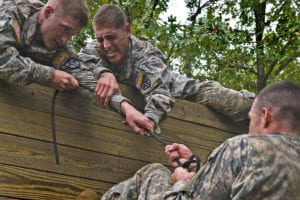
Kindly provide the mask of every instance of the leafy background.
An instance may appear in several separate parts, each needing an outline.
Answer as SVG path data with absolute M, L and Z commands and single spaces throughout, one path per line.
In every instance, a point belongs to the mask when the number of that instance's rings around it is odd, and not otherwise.
M 119 5 L 124 11 L 132 28 L 130 32 L 141 39 L 147 40 L 158 47 L 168 58 L 168 67 L 201 81 L 210 80 L 216 80 L 226 86 L 237 90 L 246 89 L 256 93 L 268 84 L 281 80 L 291 80 L 295 82 L 300 82 L 300 9 L 300 0 L 237 0 L 233 1 L 225 0 L 184 0 L 189 12 L 185 23 L 180 23 L 175 16 L 171 16 L 164 20 L 160 17 L 168 8 L 169 0 L 113 0 L 109 1 L 101 0 L 87 0 L 90 12 L 90 24 L 82 30 L 80 34 L 74 37 L 72 42 L 78 51 L 88 41 L 94 38 L 91 21 L 97 9 L 102 5 L 108 3 Z

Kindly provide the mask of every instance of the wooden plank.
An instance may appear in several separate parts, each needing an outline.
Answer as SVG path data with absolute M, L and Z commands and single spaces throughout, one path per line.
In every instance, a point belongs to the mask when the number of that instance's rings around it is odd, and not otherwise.
M 57 117 L 57 139 L 58 143 L 74 147 L 115 155 L 121 155 L 128 158 L 153 162 L 165 162 L 165 157 L 158 142 L 152 138 L 137 135 L 130 132 L 125 132 L 121 130 L 108 128 L 61 117 Z M 173 119 L 169 119 L 169 123 L 162 124 L 162 132 L 161 137 L 169 143 L 175 142 L 184 143 L 190 146 L 195 146 L 193 149 L 200 154 L 203 161 L 209 152 L 226 139 L 233 136 L 233 134 L 214 129 L 207 127 L 203 127 L 190 123 L 185 123 L 181 124 L 180 120 Z M 0 114 L 0 121 L 4 122 L 0 126 L 0 131 L 25 137 L 51 142 L 51 135 L 50 118 L 49 114 L 0 103 L 0 106 L 5 114 Z M 192 131 L 186 131 L 190 129 Z
M 134 134 L 130 127 L 122 125 L 122 117 L 112 111 L 92 105 L 89 101 L 75 92 L 63 92 L 58 95 L 56 105 L 56 128 L 58 145 L 61 161 L 61 165 L 55 165 L 51 134 L 51 100 L 54 90 L 50 88 L 34 84 L 26 87 L 21 87 L 1 81 L 0 83 L 0 181 L 0 198 L 33 199 L 74 199 L 77 194 L 84 189 L 90 188 L 102 193 L 112 185 L 132 176 L 139 168 L 150 162 L 159 162 L 168 165 L 162 145 L 154 139 Z M 175 107 L 170 114 L 169 118 L 160 125 L 162 131 L 161 138 L 168 143 L 176 142 L 185 144 L 190 147 L 192 151 L 200 155 L 203 162 L 212 150 L 226 139 L 247 131 L 247 123 L 235 123 L 198 104 L 181 100 L 177 100 Z M 121 85 L 125 95 L 133 99 L 134 103 L 141 109 L 144 103 L 142 98 L 133 90 Z
M 98 192 L 101 195 L 112 185 L 85 179 L 80 178 L 76 178 L 59 174 L 51 173 L 43 171 L 32 170 L 30 169 L 17 167 L 12 165 L 6 165 L 0 164 L 0 199 L 13 199 L 50 200 L 74 200 L 77 195 L 83 190 L 87 189 L 91 189 Z
M 23 200 L 25 199 L 17 198 L 5 197 L 0 195 L 0 200 Z
M 4 134 L 0 134 L 1 139 L 0 146 L 0 156 L 1 158 L 0 163 L 8 165 L 12 164 L 15 166 L 56 173 L 98 181 L 116 183 L 129 177 L 137 170 L 148 163 L 142 161 L 132 160 L 120 157 L 83 150 L 61 145 L 59 146 L 60 158 L 60 164 L 56 166 L 53 156 L 52 144 L 40 141 L 23 138 Z
M 234 133 L 243 133 L 247 132 L 247 122 L 243 122 L 237 123 L 227 119 L 206 108 L 205 106 L 190 102 L 181 100 L 177 100 L 174 108 L 170 114 L 170 118 L 176 118 L 185 121 L 189 121 L 206 126 L 228 131 Z M 93 105 L 86 99 L 74 91 L 72 92 L 63 92 L 58 95 L 56 105 L 57 115 L 65 116 L 71 118 L 77 119 L 82 121 L 86 121 L 98 124 L 103 122 L 99 119 L 105 118 L 103 119 L 107 121 L 121 120 L 118 114 L 112 112 L 106 109 L 100 108 Z M 25 87 L 21 87 L 1 81 L 0 82 L 0 102 L 17 105 L 21 105 L 28 108 L 45 112 L 50 112 L 51 102 L 53 93 L 53 89 L 34 84 Z M 143 99 L 140 94 L 136 93 L 134 90 L 121 84 L 124 95 L 132 99 L 137 107 L 141 107 L 144 104 Z M 122 126 L 118 124 L 113 125 L 122 128 Z M 20 99 L 17 102 L 16 99 Z

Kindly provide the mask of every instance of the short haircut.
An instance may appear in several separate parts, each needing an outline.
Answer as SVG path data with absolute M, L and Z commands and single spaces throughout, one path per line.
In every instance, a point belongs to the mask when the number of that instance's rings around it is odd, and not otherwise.
M 124 13 L 118 6 L 110 4 L 105 4 L 98 9 L 93 19 L 93 24 L 98 27 L 112 26 L 117 29 L 122 28 L 124 27 L 127 22 L 127 21 L 126 17 Z
M 264 107 L 268 108 L 271 111 L 278 123 L 280 123 L 284 126 L 288 126 L 294 130 L 300 130 L 300 125 L 299 121 L 300 117 L 300 85 L 294 83 L 290 81 L 282 81 L 277 83 L 271 84 L 267 86 L 261 90 L 256 98 L 256 111 L 260 110 Z
M 62 12 L 64 16 L 70 16 L 72 17 L 80 23 L 78 24 L 82 27 L 86 26 L 88 22 L 89 14 L 88 6 L 86 0 L 49 0 L 46 4 L 57 3 L 58 7 L 58 9 L 62 9 Z

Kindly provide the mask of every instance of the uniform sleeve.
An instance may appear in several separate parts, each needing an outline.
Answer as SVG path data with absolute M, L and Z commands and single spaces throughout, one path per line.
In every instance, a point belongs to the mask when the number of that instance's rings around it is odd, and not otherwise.
M 63 70 L 74 76 L 78 81 L 80 85 L 78 90 L 81 94 L 89 99 L 92 103 L 96 104 L 96 97 L 94 96 L 94 92 L 98 81 L 93 75 L 91 71 L 81 62 L 80 67 L 78 68 L 69 67 L 71 68 L 66 68 Z M 121 95 L 122 94 L 115 93 L 112 97 L 109 103 L 109 107 L 111 110 L 116 112 L 122 115 L 121 107 L 120 106 L 123 101 L 125 101 L 131 104 L 133 103 L 128 99 Z
M 36 63 L 31 59 L 27 57 L 22 57 L 19 52 L 21 36 L 21 29 L 19 24 L 17 20 L 12 17 L 13 13 L 2 12 L 1 15 L 3 15 L 0 20 L 0 74 L 0 78 L 9 82 L 14 83 L 21 85 L 26 85 L 34 82 L 45 85 L 50 85 L 51 83 L 54 72 L 54 69 L 50 67 Z M 6 17 L 9 13 L 12 16 Z
M 101 73 L 106 72 L 111 72 L 112 74 L 111 70 L 105 67 L 101 64 L 101 59 L 96 46 L 96 42 L 94 41 L 90 43 L 89 43 L 84 47 L 82 48 L 78 54 L 79 57 L 87 68 L 91 71 L 96 79 L 99 79 Z
M 135 75 L 135 86 L 145 98 L 146 104 L 144 110 L 144 115 L 151 119 L 158 125 L 162 120 L 166 119 L 166 118 L 173 107 L 175 102 L 174 98 L 172 98 L 168 87 L 165 83 L 163 79 L 163 74 L 166 73 L 166 66 L 162 57 L 161 53 L 155 50 L 151 50 L 138 61 L 137 66 L 134 73 Z

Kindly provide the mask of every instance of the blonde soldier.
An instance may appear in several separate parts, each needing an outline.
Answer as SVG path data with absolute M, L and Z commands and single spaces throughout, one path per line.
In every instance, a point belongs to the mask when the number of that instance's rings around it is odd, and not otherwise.
M 133 177 L 114 186 L 102 196 L 102 200 L 136 200 L 156 199 L 175 200 L 228 200 L 232 199 L 237 200 L 299 200 L 300 182 L 300 125 L 299 121 L 300 115 L 300 86 L 287 81 L 270 85 L 263 89 L 258 95 L 254 101 L 249 114 L 250 120 L 249 133 L 231 138 L 227 140 L 212 152 L 205 163 L 198 172 L 191 172 L 184 168 L 175 166 L 175 159 L 186 160 L 193 154 L 184 144 L 173 144 L 165 147 L 165 152 L 170 162 L 175 168 L 172 174 L 168 168 L 160 164 L 156 163 L 147 165 L 138 171 Z M 89 191 L 85 191 L 78 195 L 77 200 L 85 199 L 82 196 L 91 197 L 88 199 L 97 199 L 95 192 Z
M 49 0 L 45 5 L 41 2 L 37 0 L 1 0 L 0 5 L 0 78 L 9 82 L 21 85 L 26 85 L 34 82 L 39 84 L 51 86 L 59 90 L 65 90 L 78 88 L 83 94 L 88 96 L 94 101 L 96 101 L 93 94 L 97 84 L 97 80 L 93 77 L 92 73 L 81 66 L 73 49 L 68 43 L 69 39 L 80 31 L 88 22 L 88 8 L 85 0 Z M 115 94 L 111 101 L 111 105 L 114 110 L 121 112 L 120 103 L 127 99 L 119 95 Z M 106 87 L 102 85 L 105 89 L 107 95 L 110 97 L 119 89 Z M 101 75 L 106 75 L 114 79 L 112 73 L 104 73 Z M 101 97 L 97 96 L 98 100 Z
M 173 97 L 188 100 L 195 102 L 202 103 L 234 120 L 243 120 L 247 118 L 247 114 L 250 108 L 253 98 L 247 98 L 248 93 L 250 97 L 254 97 L 253 93 L 243 92 L 238 92 L 231 89 L 224 88 L 220 83 L 214 81 L 200 82 L 168 70 L 165 63 L 165 56 L 155 47 L 148 42 L 142 41 L 130 34 L 130 24 L 126 22 L 126 18 L 121 9 L 114 5 L 109 4 L 100 7 L 94 17 L 93 24 L 95 35 L 97 40 L 90 43 L 78 54 L 90 68 L 94 70 L 94 75 L 97 79 L 104 66 L 112 71 L 118 81 L 136 88 L 145 96 L 146 106 L 144 115 L 157 125 L 165 118 L 172 107 L 174 103 Z M 139 128 L 127 118 L 127 123 L 139 133 L 143 133 L 142 129 L 149 125 L 150 122 L 145 119 L 145 125 L 141 124 Z

